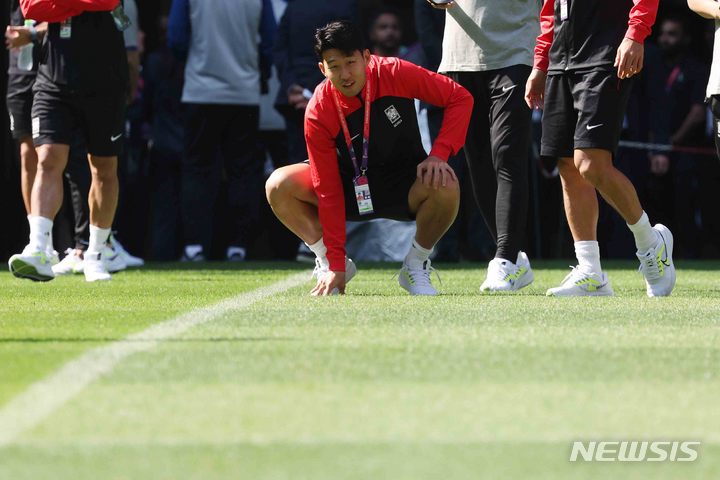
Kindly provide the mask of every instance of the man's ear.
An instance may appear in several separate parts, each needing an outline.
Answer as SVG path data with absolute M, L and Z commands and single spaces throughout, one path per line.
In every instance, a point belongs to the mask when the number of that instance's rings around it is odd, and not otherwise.
M 371 53 L 369 49 L 365 49 L 363 52 L 363 57 L 365 61 L 366 64 L 369 63 L 371 55 Z
M 327 78 L 327 75 L 325 65 L 323 61 L 319 62 L 318 63 L 318 67 L 322 74 Z

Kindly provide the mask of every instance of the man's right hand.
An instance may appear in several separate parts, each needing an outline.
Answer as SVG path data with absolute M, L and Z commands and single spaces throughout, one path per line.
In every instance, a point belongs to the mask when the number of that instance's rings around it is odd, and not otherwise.
M 5 42 L 7 49 L 17 49 L 29 44 L 32 42 L 30 30 L 29 28 L 22 26 L 8 26 L 5 33 Z
M 329 271 L 318 279 L 318 283 L 311 292 L 311 296 L 328 296 L 336 293 L 343 294 L 345 293 L 346 283 L 346 277 L 345 272 L 339 272 Z M 336 290 L 337 288 L 337 292 L 333 293 Z
M 547 73 L 537 69 L 533 69 L 526 83 L 525 100 L 530 109 L 542 109 L 544 106 L 544 96 L 547 77 Z

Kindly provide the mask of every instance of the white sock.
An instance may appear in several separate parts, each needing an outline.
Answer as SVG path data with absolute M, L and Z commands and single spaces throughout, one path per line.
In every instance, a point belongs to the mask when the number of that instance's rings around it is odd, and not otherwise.
M 414 238 L 409 251 L 405 258 L 404 262 L 408 267 L 416 269 L 420 269 L 424 268 L 424 264 L 429 258 L 433 251 L 433 249 L 427 249 L 419 245 Z
M 325 245 L 322 236 L 317 242 L 311 245 L 306 243 L 307 247 L 313 252 L 320 261 L 322 266 L 329 268 L 329 262 L 327 258 L 327 249 Z
M 629 229 L 631 230 L 634 236 L 637 250 L 642 253 L 646 252 L 656 245 L 658 241 L 657 232 L 652 228 L 647 215 L 644 211 L 638 222 L 633 225 L 628 224 Z
M 105 245 L 108 240 L 111 233 L 111 228 L 102 228 L 92 225 L 90 225 L 89 245 L 85 256 L 91 256 L 96 255 L 101 253 Z
M 46 252 L 52 237 L 53 220 L 43 217 L 30 215 L 28 218 L 30 229 L 29 245 L 34 252 Z
M 599 245 L 597 241 L 579 241 L 574 243 L 576 255 L 580 269 L 583 273 L 599 275 L 602 273 Z

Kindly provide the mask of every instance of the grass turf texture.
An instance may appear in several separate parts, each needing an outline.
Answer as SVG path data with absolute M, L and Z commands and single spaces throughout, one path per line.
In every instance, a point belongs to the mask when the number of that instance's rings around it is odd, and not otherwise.
M 12 445 L 0 450 L 0 479 L 313 479 L 459 479 L 572 478 L 701 479 L 720 478 L 720 263 L 681 263 L 676 291 L 670 299 L 648 299 L 634 263 L 607 263 L 616 298 L 562 299 L 543 297 L 546 289 L 559 283 L 568 271 L 563 264 L 536 263 L 536 282 L 518 295 L 477 295 L 484 266 L 441 267 L 443 297 L 410 299 L 391 277 L 396 267 L 362 265 L 345 298 L 309 299 L 310 283 L 220 317 L 152 350 L 130 357 Z M 0 277 L 0 407 L 29 386 L 86 351 L 185 312 L 280 280 L 297 271 L 295 264 L 249 264 L 238 268 L 209 265 L 166 265 L 116 275 L 111 283 L 86 285 L 81 275 L 44 284 L 17 281 L 7 273 Z M 569 463 L 572 440 L 626 440 L 702 440 L 698 462 L 690 463 Z

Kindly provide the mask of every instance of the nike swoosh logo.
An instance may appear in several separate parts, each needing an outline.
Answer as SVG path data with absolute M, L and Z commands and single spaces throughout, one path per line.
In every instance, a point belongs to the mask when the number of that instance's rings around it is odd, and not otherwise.
M 122 134 L 118 134 L 120 135 L 112 136 L 111 135 L 111 140 L 112 142 L 116 142 L 118 140 L 122 137 Z
M 507 92 L 512 90 L 516 88 L 517 85 L 513 85 L 509 87 L 502 87 L 503 93 L 507 93 Z
M 350 141 L 353 141 L 360 136 L 360 133 L 359 133 L 350 139 L 352 140 Z
M 665 257 L 661 259 L 661 261 L 664 265 L 668 267 L 670 266 L 668 261 L 667 248 L 667 244 L 663 235 L 661 232 L 658 232 L 663 242 L 663 250 L 662 255 Z
M 605 124 L 599 124 L 597 125 L 587 125 L 586 128 L 588 131 L 592 130 L 596 128 L 598 128 L 604 125 Z

